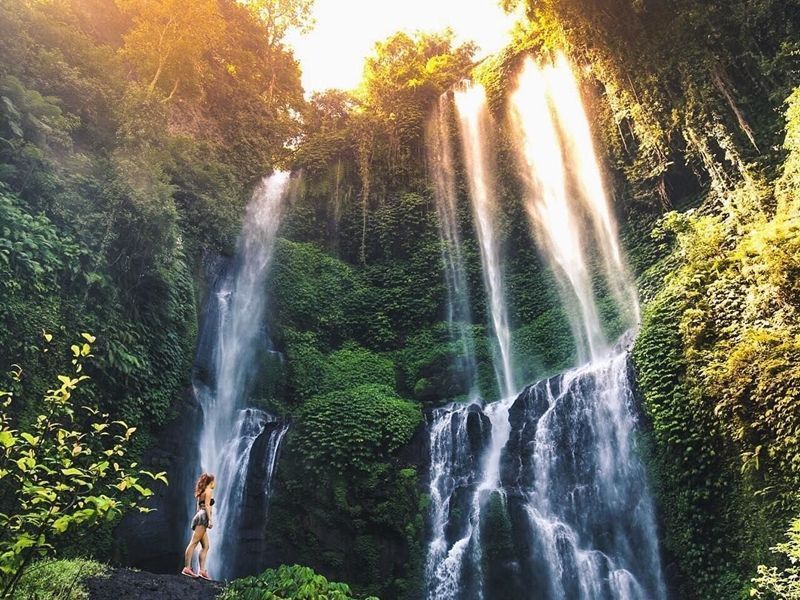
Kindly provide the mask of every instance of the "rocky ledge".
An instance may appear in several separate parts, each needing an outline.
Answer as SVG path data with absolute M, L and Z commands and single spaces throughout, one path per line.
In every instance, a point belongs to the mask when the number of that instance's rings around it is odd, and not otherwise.
M 88 579 L 85 584 L 89 592 L 89 600 L 213 600 L 222 590 L 222 583 L 192 578 L 178 574 L 172 575 L 156 574 L 128 569 L 112 569 L 106 575 Z

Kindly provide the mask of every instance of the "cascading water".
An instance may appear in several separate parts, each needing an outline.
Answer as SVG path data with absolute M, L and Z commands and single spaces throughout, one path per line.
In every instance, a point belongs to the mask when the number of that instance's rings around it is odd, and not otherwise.
M 442 95 L 429 120 L 426 130 L 426 141 L 429 173 L 434 185 L 434 196 L 436 204 L 443 263 L 447 288 L 447 321 L 451 336 L 460 346 L 461 354 L 456 364 L 470 398 L 475 399 L 477 392 L 477 371 L 469 294 L 463 256 L 461 237 L 457 221 L 457 197 L 450 129 L 451 108 L 448 95 Z
M 580 215 L 582 210 L 594 228 L 594 241 L 604 259 L 607 280 L 620 312 L 634 328 L 639 315 L 638 298 L 625 266 L 591 142 L 590 130 L 575 79 L 565 57 L 559 55 L 556 63 L 542 67 L 527 59 L 511 102 L 520 161 L 528 169 L 526 202 L 533 232 L 541 250 L 562 280 L 565 304 L 577 300 L 579 320 L 574 330 L 579 349 L 583 339 L 592 363 L 549 381 L 529 387 L 510 409 L 513 433 L 506 451 L 505 487 L 509 492 L 509 513 L 520 526 L 527 520 L 530 551 L 523 561 L 521 584 L 547 598 L 663 599 L 666 593 L 661 572 L 654 514 L 644 471 L 632 440 L 636 423 L 626 353 L 618 347 L 610 351 L 600 323 L 587 258 L 589 250 L 583 240 Z
M 248 206 L 234 261 L 219 278 L 212 292 L 201 336 L 210 347 L 210 355 L 194 380 L 194 390 L 203 412 L 203 423 L 199 438 L 198 454 L 201 470 L 216 474 L 216 481 L 213 533 L 216 549 L 209 554 L 208 567 L 215 577 L 224 578 L 235 572 L 242 508 L 252 464 L 253 447 L 266 435 L 266 464 L 255 467 L 265 474 L 263 493 L 269 494 L 276 459 L 285 426 L 264 411 L 246 406 L 257 372 L 258 357 L 272 352 L 264 321 L 266 297 L 265 286 L 289 185 L 289 174 L 281 172 L 264 179 L 255 191 Z
M 457 196 L 450 128 L 451 109 L 450 100 L 445 93 L 440 99 L 429 120 L 426 131 L 429 173 L 434 186 L 443 262 L 448 294 L 447 321 L 451 337 L 458 342 L 462 355 L 454 362 L 463 387 L 468 393 L 468 404 L 454 404 L 434 411 L 431 417 L 430 492 L 432 510 L 430 516 L 431 539 L 426 560 L 426 571 L 432 597 L 446 597 L 459 587 L 461 568 L 467 558 L 475 566 L 474 543 L 470 547 L 471 531 L 470 513 L 477 487 L 478 461 L 489 425 L 478 404 L 477 372 L 471 314 L 460 234 L 457 221 Z M 464 507 L 464 518 L 459 524 L 450 519 L 451 504 Z M 447 539 L 458 528 L 461 543 L 449 544 Z
M 480 568 L 479 544 L 473 539 L 475 503 L 482 472 L 480 458 L 489 439 L 491 425 L 478 404 L 454 404 L 433 411 L 430 435 L 430 487 L 431 509 L 430 520 L 431 538 L 426 559 L 427 598 L 455 598 L 464 586 L 463 572 L 478 573 Z
M 654 512 L 647 488 L 645 471 L 636 453 L 634 437 L 634 401 L 626 354 L 618 347 L 605 360 L 597 361 L 528 387 L 517 399 L 510 411 L 512 433 L 503 456 L 503 481 L 520 569 L 508 584 L 511 590 L 525 590 L 519 597 L 556 599 L 639 600 L 663 600 L 666 596 L 660 568 Z
M 495 339 L 494 370 L 502 399 L 482 409 L 477 402 L 468 407 L 456 403 L 433 412 L 430 434 L 431 458 L 430 493 L 433 507 L 430 519 L 431 537 L 426 563 L 427 597 L 432 598 L 483 597 L 483 554 L 480 538 L 481 512 L 490 494 L 498 488 L 500 480 L 500 455 L 508 437 L 508 411 L 514 398 L 515 386 L 512 367 L 509 329 L 499 243 L 496 237 L 495 199 L 492 178 L 493 165 L 489 145 L 491 123 L 483 87 L 468 85 L 455 93 L 465 163 L 481 256 L 492 333 Z M 437 189 L 442 178 L 451 197 L 455 200 L 455 181 L 447 126 L 440 126 L 438 144 L 449 151 L 441 153 L 447 160 L 432 166 L 442 168 L 445 173 L 431 173 Z M 438 113 L 440 120 L 448 104 L 443 96 Z
M 570 311 L 580 361 L 599 358 L 606 353 L 607 347 L 594 297 L 582 216 L 586 215 L 594 230 L 594 242 L 604 259 L 607 281 L 620 311 L 631 328 L 638 323 L 639 308 L 636 293 L 625 266 L 594 151 L 589 127 L 576 82 L 565 57 L 560 54 L 556 63 L 540 67 L 528 58 L 519 77 L 518 86 L 511 100 L 511 117 L 516 135 L 516 146 L 527 190 L 525 202 L 532 229 L 541 250 L 561 283 L 560 287 L 568 308 L 578 307 L 577 312 Z
M 515 392 L 515 384 L 513 378 L 509 324 L 505 300 L 504 280 L 501 265 L 500 245 L 496 235 L 495 195 L 493 181 L 493 166 L 487 142 L 491 137 L 491 121 L 486 101 L 485 91 L 481 85 L 466 84 L 464 88 L 456 91 L 454 97 L 459 118 L 464 159 L 472 202 L 477 236 L 480 245 L 484 279 L 491 319 L 492 331 L 495 338 L 499 360 L 494 361 L 501 398 L 507 398 Z
M 565 304 L 571 307 L 573 331 L 582 366 L 528 387 L 517 397 L 478 407 L 446 407 L 435 411 L 431 431 L 431 488 L 433 529 L 426 568 L 428 598 L 531 598 L 551 600 L 665 600 L 666 592 L 661 571 L 654 513 L 643 467 L 638 457 L 634 437 L 636 418 L 632 379 L 624 346 L 632 340 L 639 312 L 635 289 L 625 267 L 603 185 L 579 91 L 566 59 L 560 56 L 554 65 L 542 67 L 527 63 L 512 99 L 512 121 L 526 189 L 526 206 L 536 242 L 558 278 Z M 592 266 L 587 257 L 593 249 L 602 259 L 606 285 L 630 331 L 617 345 L 609 344 L 603 332 L 592 285 Z M 464 114 L 485 111 L 485 98 L 472 87 L 458 103 L 465 145 L 481 146 L 487 138 Z M 473 195 L 478 181 L 487 181 L 486 163 L 476 159 L 483 150 L 464 149 Z M 481 213 L 480 200 L 491 201 L 490 195 L 473 197 L 477 234 L 488 211 Z M 581 227 L 589 222 L 596 248 L 589 248 Z M 495 555 L 483 551 L 483 546 L 494 548 Z M 484 255 L 484 270 L 492 267 Z

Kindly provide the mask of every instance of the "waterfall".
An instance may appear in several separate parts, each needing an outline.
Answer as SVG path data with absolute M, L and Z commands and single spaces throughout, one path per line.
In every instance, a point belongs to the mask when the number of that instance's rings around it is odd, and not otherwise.
M 594 362 L 528 387 L 515 402 L 509 413 L 512 432 L 503 457 L 503 485 L 508 501 L 508 517 L 513 527 L 519 567 L 510 588 L 525 591 L 514 597 L 558 599 L 635 600 L 663 600 L 667 597 L 659 560 L 656 521 L 643 467 L 635 450 L 635 407 L 627 356 L 620 343 L 604 360 Z
M 508 317 L 505 299 L 504 280 L 501 265 L 500 245 L 496 235 L 496 200 L 492 173 L 494 167 L 487 141 L 491 139 L 492 123 L 489 113 L 484 89 L 481 85 L 466 84 L 464 88 L 456 91 L 454 96 L 459 119 L 464 157 L 478 240 L 480 245 L 484 282 L 487 294 L 493 334 L 495 338 L 499 360 L 495 360 L 495 368 L 501 397 L 506 398 L 515 392 L 515 384 L 513 378 Z
M 626 338 L 615 348 L 610 348 L 602 329 L 593 291 L 588 257 L 593 250 L 602 256 L 607 285 L 633 337 L 639 314 L 638 298 L 623 259 L 577 83 L 566 58 L 560 53 L 555 62 L 541 67 L 527 58 L 511 101 L 516 148 L 526 173 L 526 206 L 535 239 L 560 281 L 564 302 L 579 307 L 572 323 L 580 357 L 591 363 L 524 391 L 509 412 L 513 432 L 505 452 L 509 513 L 519 526 L 527 519 L 529 551 L 522 561 L 522 585 L 547 598 L 664 599 L 666 592 L 661 571 L 654 514 L 645 474 L 634 445 L 636 421 L 626 355 L 620 346 L 630 341 Z M 587 220 L 594 233 L 594 247 L 588 244 L 584 231 Z
M 531 227 L 542 254 L 546 257 L 559 282 L 565 305 L 572 310 L 577 304 L 577 311 L 568 311 L 581 362 L 603 356 L 609 348 L 601 327 L 587 258 L 589 250 L 584 229 L 587 217 L 593 229 L 595 246 L 604 259 L 606 279 L 619 309 L 626 319 L 629 328 L 638 325 L 639 309 L 637 295 L 622 259 L 622 255 L 595 154 L 589 126 L 576 81 L 564 55 L 559 55 L 556 63 L 540 67 L 528 58 L 519 77 L 518 86 L 511 99 L 511 119 L 514 125 L 515 143 L 527 190 L 525 201 Z
M 481 473 L 480 456 L 484 453 L 490 432 L 490 424 L 478 404 L 456 404 L 433 411 L 430 436 L 431 441 L 430 486 L 431 509 L 430 520 L 431 537 L 425 565 L 428 598 L 455 598 L 462 587 L 464 573 L 475 573 L 480 571 L 480 546 L 474 538 L 475 511 L 480 509 L 476 504 Z
M 430 522 L 431 539 L 426 558 L 427 598 L 483 597 L 483 579 L 481 575 L 483 555 L 480 539 L 480 516 L 487 497 L 499 484 L 500 454 L 509 434 L 508 413 L 515 389 L 510 348 L 510 338 L 499 242 L 496 236 L 495 192 L 492 177 L 493 166 L 488 142 L 491 126 L 484 90 L 479 86 L 467 85 L 455 94 L 464 158 L 478 241 L 480 245 L 483 277 L 489 309 L 491 330 L 495 340 L 494 371 L 502 400 L 483 410 L 478 402 L 475 375 L 474 343 L 471 337 L 466 341 L 470 366 L 471 405 L 453 404 L 433 412 L 430 433 L 431 461 L 430 492 L 432 503 Z M 448 287 L 449 323 L 458 315 L 463 319 L 470 317 L 459 234 L 455 217 L 456 188 L 449 128 L 450 105 L 447 96 L 442 96 L 429 125 L 427 138 L 430 174 L 433 181 L 443 247 L 443 259 Z
M 474 340 L 471 327 L 472 319 L 469 294 L 463 257 L 461 237 L 457 221 L 457 196 L 450 128 L 451 111 L 449 99 L 446 94 L 440 97 L 438 104 L 434 109 L 426 127 L 426 143 L 429 175 L 434 185 L 434 195 L 438 220 L 442 259 L 447 287 L 447 322 L 451 336 L 460 346 L 461 354 L 456 365 L 471 399 L 475 399 L 477 392 L 477 370 Z
M 659 556 L 656 522 L 645 471 L 637 453 L 635 434 L 637 418 L 633 379 L 625 349 L 634 337 L 639 315 L 638 296 L 627 270 L 604 187 L 578 85 L 565 58 L 559 55 L 553 64 L 541 67 L 527 60 L 511 100 L 511 125 L 525 190 L 525 205 L 535 242 L 554 273 L 570 318 L 580 366 L 527 387 L 517 398 L 508 394 L 494 404 L 465 406 L 453 405 L 435 410 L 430 417 L 431 465 L 431 533 L 426 566 L 426 597 L 432 599 L 532 598 L 551 600 L 666 600 L 666 591 Z M 503 352 L 502 335 L 508 336 L 492 210 L 491 167 L 483 145 L 490 135 L 484 91 L 477 85 L 456 93 L 485 281 L 502 363 L 504 389 L 512 391 L 513 374 Z M 600 276 L 629 332 L 615 344 L 609 343 L 603 331 L 593 283 Z M 602 273 L 596 273 L 592 257 L 598 256 Z
M 595 239 L 604 260 L 606 278 L 618 307 L 627 321 L 628 328 L 638 327 L 640 317 L 638 295 L 623 258 L 615 222 L 612 216 L 595 150 L 588 119 L 581 98 L 579 88 L 568 62 L 563 53 L 558 53 L 555 64 L 545 70 L 551 97 L 558 100 L 553 103 L 562 136 L 580 192 L 580 198 L 585 204 L 595 232 Z
M 289 174 L 281 172 L 265 178 L 256 189 L 247 208 L 235 259 L 219 277 L 211 293 L 200 337 L 209 345 L 209 355 L 193 382 L 194 391 L 203 413 L 203 423 L 199 438 L 198 455 L 201 469 L 216 475 L 213 537 L 214 549 L 209 555 L 208 568 L 214 577 L 221 578 L 234 574 L 242 511 L 255 445 L 260 438 L 267 436 L 266 464 L 257 467 L 266 475 L 262 493 L 269 494 L 277 453 L 285 429 L 276 418 L 261 410 L 247 407 L 248 396 L 258 374 L 258 358 L 272 352 L 264 321 L 266 298 L 265 286 L 289 184 Z

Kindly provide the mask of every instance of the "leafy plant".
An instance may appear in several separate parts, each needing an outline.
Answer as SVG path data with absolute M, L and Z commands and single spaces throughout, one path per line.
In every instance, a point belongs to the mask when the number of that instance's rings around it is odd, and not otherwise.
M 89 594 L 82 582 L 88 578 L 101 576 L 109 569 L 106 565 L 90 560 L 81 558 L 75 559 L 56 560 L 48 558 L 34 563 L 25 571 L 12 595 L 13 600 L 30 600 L 34 599 L 61 600 L 88 600 Z
M 795 519 L 787 532 L 788 541 L 779 544 L 772 548 L 772 552 L 783 556 L 789 564 L 783 570 L 759 564 L 758 571 L 758 576 L 752 580 L 756 587 L 751 590 L 751 597 L 764 598 L 769 598 L 777 600 L 800 600 L 800 519 Z
M 125 466 L 127 447 L 136 429 L 89 406 L 78 405 L 74 397 L 77 389 L 90 378 L 84 373 L 84 361 L 90 358 L 94 336 L 83 332 L 81 340 L 71 346 L 72 373 L 58 375 L 59 386 L 47 392 L 40 407 L 40 412 L 31 423 L 17 422 L 11 412 L 15 391 L 0 391 L 3 411 L 0 415 L 0 557 L 0 597 L 6 597 L 13 591 L 31 561 L 54 550 L 54 539 L 72 529 L 80 529 L 117 518 L 125 511 L 135 508 L 145 511 L 137 502 L 153 494 L 151 490 L 143 485 L 144 480 L 166 481 L 165 475 L 137 469 L 136 463 Z M 10 374 L 13 388 L 23 375 L 22 369 L 16 366 Z M 52 343 L 52 334 L 43 333 L 46 344 Z
M 370 384 L 357 387 L 349 390 L 337 391 L 315 397 L 304 404 L 300 412 L 298 433 L 295 437 L 298 449 L 305 458 L 309 468 L 316 471 L 357 472 L 366 470 L 381 457 L 390 456 L 408 442 L 423 416 L 417 406 L 398 397 L 392 388 L 382 385 Z
M 220 597 L 224 600 L 360 600 L 356 596 L 352 595 L 349 586 L 343 583 L 330 582 L 323 576 L 316 573 L 310 568 L 297 565 L 288 566 L 284 564 L 277 569 L 269 569 L 259 575 L 235 580 L 227 586 Z M 374 596 L 363 600 L 378 600 Z

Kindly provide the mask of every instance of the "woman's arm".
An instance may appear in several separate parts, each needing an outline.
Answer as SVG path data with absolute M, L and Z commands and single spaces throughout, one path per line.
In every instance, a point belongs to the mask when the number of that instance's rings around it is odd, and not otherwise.
M 204 500 L 205 508 L 206 509 L 209 522 L 209 528 L 211 528 L 213 523 L 212 518 L 213 507 L 211 506 L 212 491 L 209 487 L 204 492 L 204 496 L 205 496 Z

